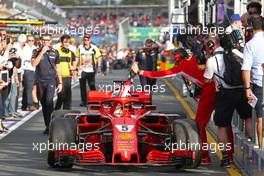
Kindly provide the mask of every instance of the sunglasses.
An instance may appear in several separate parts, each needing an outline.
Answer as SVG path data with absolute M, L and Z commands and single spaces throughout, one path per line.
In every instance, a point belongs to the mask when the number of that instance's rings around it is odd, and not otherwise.
M 28 40 L 28 42 L 34 42 L 34 40 Z
M 52 41 L 49 39 L 43 39 L 43 41 Z
M 84 41 L 90 41 L 90 38 L 85 38 Z
M 256 11 L 249 11 L 249 13 L 248 11 L 249 15 L 253 15 L 259 13 Z

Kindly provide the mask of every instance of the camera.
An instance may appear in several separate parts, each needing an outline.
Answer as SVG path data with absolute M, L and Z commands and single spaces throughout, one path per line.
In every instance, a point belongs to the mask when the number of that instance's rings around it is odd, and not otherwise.
M 227 34 L 228 33 L 226 33 L 221 36 L 220 37 L 220 44 L 224 49 L 225 50 L 239 49 L 239 46 L 242 41 L 243 43 L 243 36 L 242 38 L 241 34 L 239 30 L 233 30 L 232 32 Z
M 193 55 L 197 58 L 198 64 L 205 64 L 205 60 L 206 62 L 205 56 L 203 50 L 204 46 L 203 48 L 203 43 L 202 43 L 195 38 L 195 36 L 184 34 L 186 35 L 179 35 L 177 38 L 177 40 L 181 42 L 184 48 L 189 49 Z
M 5 71 L 1 71 L 0 78 L 1 76 L 1 80 L 3 80 L 5 82 L 9 81 L 8 80 L 8 72 L 6 69 Z

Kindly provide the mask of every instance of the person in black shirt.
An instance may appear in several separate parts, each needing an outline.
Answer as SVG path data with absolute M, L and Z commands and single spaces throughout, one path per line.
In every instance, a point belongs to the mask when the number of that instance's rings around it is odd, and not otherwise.
M 160 43 L 156 42 L 154 43 L 158 46 L 154 47 L 153 46 L 154 42 L 150 39 L 147 39 L 145 43 L 145 47 L 137 52 L 135 60 L 135 64 L 138 64 L 140 70 L 155 71 L 157 71 L 157 65 L 158 55 L 160 51 L 161 47 L 162 48 Z M 150 91 L 152 87 L 152 86 L 156 84 L 156 79 L 147 78 L 142 76 L 139 76 L 141 85 L 144 89 L 145 87 L 146 86 L 150 86 Z
M 46 128 L 43 133 L 48 135 L 49 130 L 49 126 L 51 115 L 54 109 L 53 105 L 53 101 L 56 85 L 57 87 L 57 93 L 61 92 L 62 88 L 62 80 L 61 75 L 59 55 L 57 51 L 51 47 L 51 36 L 47 35 L 42 36 L 43 46 L 38 49 L 33 50 L 32 62 L 32 66 L 37 68 L 36 69 L 36 80 L 38 88 L 38 92 L 40 103 L 41 101 L 43 115 Z

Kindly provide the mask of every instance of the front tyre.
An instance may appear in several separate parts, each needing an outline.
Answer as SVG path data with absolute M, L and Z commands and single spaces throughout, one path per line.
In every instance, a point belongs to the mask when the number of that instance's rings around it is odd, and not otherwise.
M 77 144 L 77 122 L 75 119 L 67 118 L 53 118 L 50 124 L 49 141 L 50 145 L 57 146 L 65 145 L 70 146 L 74 144 L 78 145 Z M 47 162 L 50 167 L 57 168 L 72 168 L 74 160 L 74 158 L 70 156 L 63 156 L 61 159 L 55 158 L 55 150 L 48 150 Z M 63 150 L 63 148 L 59 148 L 59 150 Z
M 180 143 L 184 144 L 189 147 L 188 148 L 188 149 L 195 153 L 195 159 L 191 161 L 191 163 L 184 167 L 190 169 L 196 168 L 200 165 L 201 161 L 201 144 L 199 134 L 198 127 L 195 121 L 190 119 L 175 119 L 172 124 L 173 137 L 174 143 L 175 141 L 178 145 L 178 147 Z

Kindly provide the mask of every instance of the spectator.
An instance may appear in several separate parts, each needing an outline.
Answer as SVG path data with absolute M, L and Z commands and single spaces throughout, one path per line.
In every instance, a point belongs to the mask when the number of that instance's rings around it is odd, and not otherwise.
M 16 91 L 18 91 L 17 87 L 19 86 L 18 71 L 18 70 L 21 66 L 21 58 L 17 55 L 16 54 L 17 50 L 14 48 L 13 47 L 10 51 L 10 55 L 9 62 L 11 62 L 13 66 L 13 67 L 9 69 L 9 77 L 11 81 L 9 85 L 10 89 L 7 99 L 5 101 L 5 117 L 14 118 L 16 110 L 16 99 L 18 92 Z
M 24 72 L 23 77 L 23 82 L 22 82 L 24 89 L 23 88 L 22 103 L 22 110 L 26 111 L 33 111 L 37 109 L 36 106 L 37 105 L 33 103 L 32 94 L 33 86 L 35 82 L 35 68 L 32 66 L 31 61 L 33 50 L 37 48 L 36 47 L 34 44 L 34 37 L 32 36 L 28 36 L 27 38 L 27 42 L 22 52 L 22 68 Z
M 4 108 L 3 99 L 4 101 L 2 94 L 2 90 L 8 86 L 8 85 L 7 81 L 3 80 L 2 75 L 4 74 L 2 74 L 3 72 L 2 71 L 4 66 L 2 66 L 4 65 L 0 63 L 0 72 L 1 76 L 0 81 L 0 133 L 6 132 L 8 129 L 3 125 L 4 115 Z
M 25 46 L 27 39 L 26 35 L 24 34 L 20 34 L 18 37 L 17 42 L 14 43 L 13 47 L 17 50 L 16 53 L 18 57 L 22 58 L 23 56 L 23 49 Z M 18 101 L 20 90 L 20 84 L 19 84 L 17 88 L 16 106 L 16 109 L 15 116 L 22 117 L 23 115 L 18 112 L 17 113 L 18 105 Z M 22 78 L 21 77 L 22 71 L 23 70 L 19 69 L 17 71 L 18 74 L 17 75 L 19 82 L 21 82 Z
M 262 144 L 262 118 L 263 114 L 262 105 L 263 91 L 262 86 L 263 88 L 262 79 L 263 76 L 264 50 L 263 44 L 264 40 L 264 33 L 262 29 L 262 19 L 263 18 L 258 15 L 252 15 L 249 20 L 248 23 L 252 25 L 253 31 L 253 37 L 250 41 L 246 43 L 244 50 L 244 58 L 242 68 L 242 73 L 247 97 L 250 102 L 253 101 L 253 93 L 257 98 L 258 100 L 255 109 L 257 117 L 257 125 L 258 143 L 260 147 Z
M 101 58 L 102 56 L 102 66 L 101 71 L 103 76 L 106 76 L 107 66 L 108 58 L 108 54 L 107 56 L 106 50 L 102 49 L 101 51 L 102 55 Z
M 251 39 L 253 35 L 252 33 L 252 29 L 249 27 L 248 26 L 248 19 L 253 15 L 261 15 L 262 7 L 262 6 L 259 2 L 253 1 L 254 2 L 249 2 L 247 6 L 247 12 L 243 14 L 241 18 L 242 18 L 242 23 L 246 30 L 245 33 L 245 42 L 247 42 Z
M 12 62 L 8 61 L 9 55 L 9 51 L 13 46 L 11 42 L 9 37 L 6 35 L 6 31 L 5 30 L 1 30 L 3 31 L 0 31 L 1 37 L 0 35 L 1 42 L 1 46 L 0 59 L 2 67 L 1 74 L 5 79 L 2 78 L 4 81 L 1 86 L 2 88 L 0 92 L 1 96 L 0 101 L 0 116 L 3 117 L 5 113 L 4 111 L 5 109 L 5 102 L 9 94 L 9 89 L 7 85 L 9 84 L 8 69 L 14 68 L 13 67 Z M 7 38 L 9 38 L 9 41 L 7 41 Z

